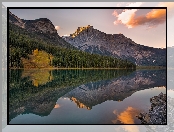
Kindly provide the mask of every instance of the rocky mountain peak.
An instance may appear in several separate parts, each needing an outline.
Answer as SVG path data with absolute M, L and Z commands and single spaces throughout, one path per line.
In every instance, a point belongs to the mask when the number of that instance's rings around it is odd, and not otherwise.
M 19 27 L 23 28 L 23 31 L 28 32 L 29 35 L 37 37 L 39 39 L 41 39 L 46 42 L 50 44 L 53 44 L 61 46 L 61 47 L 72 48 L 74 49 L 75 47 L 71 45 L 64 40 L 59 36 L 55 27 L 51 21 L 47 18 L 41 18 L 33 20 L 27 20 L 21 19 L 16 16 L 10 12 L 9 13 L 9 23 L 12 25 L 17 25 L 17 27 Z
M 27 29 L 30 31 L 36 31 L 42 33 L 57 34 L 57 29 L 56 31 L 55 27 L 49 19 L 45 18 L 38 18 L 40 19 L 30 20 L 23 20 L 25 24 Z
M 44 33 L 53 34 L 57 34 L 57 30 L 56 30 L 54 25 L 52 23 L 48 18 L 41 18 L 33 20 L 27 20 L 21 19 L 16 16 L 9 11 L 9 22 L 14 24 L 22 28 L 24 28 L 28 30 L 28 31 L 37 32 Z
M 69 36 L 65 37 L 63 37 L 63 39 L 74 46 L 80 50 L 92 53 L 108 56 L 116 57 L 117 58 L 126 59 L 136 64 L 136 65 L 161 66 L 165 66 L 166 64 L 166 50 L 164 49 L 160 49 L 146 46 L 135 43 L 132 39 L 127 37 L 123 34 L 122 33 L 116 34 L 107 34 L 97 29 L 94 29 L 92 25 L 91 27 L 90 25 L 86 27 L 79 27 L 75 32 Z
M 19 18 L 13 14 L 9 11 L 9 22 L 10 22 L 16 25 L 22 27 L 20 28 L 25 28 L 25 25 L 23 21 Z
M 74 38 L 75 37 L 83 31 L 89 28 L 93 28 L 93 26 L 88 25 L 84 27 L 78 27 L 76 31 L 72 34 L 69 35 Z

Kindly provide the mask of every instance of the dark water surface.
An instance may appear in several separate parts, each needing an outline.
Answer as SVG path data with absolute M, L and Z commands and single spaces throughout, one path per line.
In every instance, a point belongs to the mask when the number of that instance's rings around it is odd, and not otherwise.
M 129 70 L 9 70 L 9 90 L 8 88 L 9 96 L 9 124 L 138 124 L 142 123 L 135 117 L 141 112 L 148 112 L 150 105 L 150 98 L 157 95 L 161 92 L 166 93 L 166 70 L 139 70 L 135 71 Z

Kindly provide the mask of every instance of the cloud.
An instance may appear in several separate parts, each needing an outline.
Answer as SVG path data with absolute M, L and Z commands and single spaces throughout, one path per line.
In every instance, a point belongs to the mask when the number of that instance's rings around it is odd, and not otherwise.
M 55 29 L 58 30 L 60 29 L 60 26 L 55 26 Z
M 55 109 L 60 108 L 60 105 L 58 104 L 57 103 L 54 107 Z
M 162 24 L 166 22 L 166 10 L 164 9 L 154 9 L 145 15 L 140 16 L 135 18 L 136 17 L 132 17 L 132 18 L 127 24 L 127 25 L 131 25 L 131 27 L 134 27 L 140 25 L 146 25 L 150 28 L 152 28 L 158 26 L 160 24 Z
M 113 16 L 118 17 L 118 14 L 116 10 L 114 10 L 114 12 L 112 14 Z
M 132 25 L 128 24 L 130 20 L 131 21 L 134 17 L 135 16 L 135 12 L 139 9 L 132 9 L 130 10 L 127 9 L 123 10 L 119 15 L 118 12 L 116 10 L 111 14 L 113 15 L 118 18 L 116 19 L 118 20 L 114 21 L 115 26 L 116 25 L 118 25 L 120 23 L 125 24 L 128 28 L 132 28 Z M 144 3 L 140 2 L 134 2 L 136 3 L 131 3 L 128 5 L 126 6 L 129 7 L 138 7 L 142 5 Z
M 116 10 L 111 14 L 117 18 L 117 19 L 118 20 L 114 21 L 114 25 L 123 24 L 127 26 L 128 28 L 132 28 L 141 25 L 145 25 L 149 27 L 147 28 L 153 28 L 157 26 L 166 22 L 166 10 L 164 9 L 154 9 L 147 13 L 147 14 L 139 16 L 136 16 L 136 11 L 137 13 L 138 9 L 129 9 L 131 10 L 125 9 L 127 10 L 123 10 L 119 15 L 118 12 Z M 167 7 L 168 10 L 171 15 L 173 15 L 174 13 L 174 3 L 170 2 L 162 2 L 157 5 L 160 7 Z M 144 3 L 140 2 L 135 2 L 137 3 L 131 3 L 126 7 L 137 7 L 142 5 Z
M 140 112 L 140 111 L 132 107 L 128 107 L 127 109 L 119 114 L 115 109 L 113 112 L 116 116 L 117 114 L 117 119 L 116 120 L 112 120 L 112 122 L 116 124 L 116 123 L 118 120 L 124 124 L 134 124 L 135 122 L 134 123 L 134 118 L 137 118 L 135 116 L 139 114 Z
M 132 25 L 128 23 L 134 18 L 135 14 L 135 11 L 136 13 L 137 9 L 127 10 L 128 9 L 124 10 L 123 11 L 121 14 L 117 15 L 118 18 L 117 21 L 114 22 L 115 26 L 116 25 L 120 23 L 125 24 L 128 28 L 132 28 Z M 115 13 L 116 15 L 116 12 Z

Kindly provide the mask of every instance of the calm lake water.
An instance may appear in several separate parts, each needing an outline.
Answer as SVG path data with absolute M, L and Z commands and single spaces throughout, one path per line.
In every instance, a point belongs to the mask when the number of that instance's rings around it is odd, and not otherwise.
M 166 94 L 166 70 L 135 70 L 137 71 L 129 70 L 9 70 L 9 96 L 9 124 L 141 124 L 140 120 L 135 116 L 142 112 L 148 112 L 150 105 L 150 98 L 157 95 L 162 92 Z

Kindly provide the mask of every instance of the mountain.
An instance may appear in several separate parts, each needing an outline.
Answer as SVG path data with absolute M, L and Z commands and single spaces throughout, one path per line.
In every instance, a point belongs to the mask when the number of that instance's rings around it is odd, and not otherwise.
M 42 18 L 33 20 L 24 20 L 19 18 L 10 12 L 9 13 L 9 67 L 12 68 L 24 68 L 25 66 L 29 68 L 29 67 L 38 68 L 43 65 L 47 66 L 42 68 L 54 67 L 61 68 L 132 68 L 136 68 L 135 64 L 134 64 L 129 61 L 115 58 L 108 56 L 103 56 L 101 55 L 88 53 L 80 50 L 74 46 L 65 41 L 64 39 L 59 36 L 54 26 L 50 20 L 46 18 Z M 33 51 L 40 51 L 46 55 L 46 53 L 49 61 L 49 55 L 53 56 L 50 58 L 52 58 L 49 65 L 48 66 L 48 61 L 39 63 L 39 67 L 37 67 L 38 65 L 34 62 L 37 62 L 33 60 L 38 60 L 39 57 L 41 57 L 40 55 L 36 57 L 35 54 L 33 57 Z
M 56 31 L 55 27 L 49 19 L 45 18 L 41 18 L 33 20 L 27 20 L 21 19 L 16 16 L 9 11 L 9 23 L 13 25 L 15 25 L 23 29 L 27 32 L 31 34 L 36 37 L 36 38 L 52 44 L 63 47 L 67 48 L 76 49 L 76 48 L 68 43 L 58 35 L 57 30 Z
M 145 46 L 136 43 L 132 40 L 131 39 L 126 37 L 122 34 L 107 34 L 98 30 L 93 28 L 94 27 L 89 25 L 85 27 L 78 27 L 78 28 L 74 33 L 69 36 L 63 37 L 66 41 L 81 50 L 84 51 L 92 53 L 96 53 L 101 55 L 105 55 L 128 60 L 136 64 L 137 65 L 156 66 L 166 66 L 166 49 L 162 49 Z
M 9 22 L 14 24 L 22 28 L 25 28 L 25 25 L 23 21 L 19 18 L 13 14 L 9 11 Z

